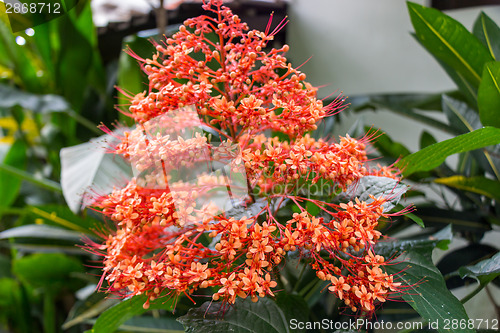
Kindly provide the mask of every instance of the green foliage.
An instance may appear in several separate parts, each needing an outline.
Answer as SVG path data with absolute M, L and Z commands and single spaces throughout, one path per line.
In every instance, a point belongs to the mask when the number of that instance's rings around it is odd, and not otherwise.
M 432 136 L 430 129 L 423 131 L 420 140 L 420 151 L 413 152 L 401 150 L 402 145 L 395 138 L 384 137 L 381 144 L 375 144 L 376 149 L 385 157 L 391 156 L 407 177 L 439 195 L 443 186 L 451 190 L 458 205 L 451 205 L 443 195 L 441 207 L 436 207 L 435 198 L 429 197 L 427 193 L 414 193 L 423 198 L 423 203 L 417 205 L 416 213 L 429 229 L 452 225 L 455 236 L 465 238 L 471 249 L 482 245 L 481 241 L 484 235 L 492 230 L 492 225 L 500 222 L 498 207 L 500 188 L 500 161 L 498 153 L 500 149 L 499 115 L 500 109 L 500 61 L 500 29 L 494 21 L 482 12 L 475 22 L 473 31 L 469 32 L 462 24 L 438 10 L 408 2 L 409 15 L 418 41 L 439 63 L 457 86 L 458 90 L 444 94 L 410 94 L 365 96 L 353 98 L 353 107 L 359 112 L 368 109 L 384 109 L 408 117 L 429 127 L 453 135 L 450 139 L 439 142 Z M 458 261 L 452 270 L 447 270 L 447 276 L 477 278 L 479 286 L 460 302 L 447 291 L 443 278 L 430 259 L 430 248 L 423 248 L 413 241 L 400 258 L 405 258 L 411 266 L 403 276 L 403 280 L 415 286 L 414 291 L 401 296 L 426 320 L 430 321 L 448 318 L 468 319 L 462 304 L 468 301 L 498 276 L 495 269 L 498 259 L 498 249 L 493 249 L 497 254 L 471 267 L 464 256 L 454 258 Z M 445 121 L 429 116 L 437 111 L 446 117 Z M 395 272 L 404 269 L 400 263 L 388 268 Z M 458 158 L 455 165 L 448 157 L 456 154 Z M 451 307 L 440 308 L 443 300 Z
M 136 316 L 138 316 L 148 311 L 143 306 L 147 299 L 143 294 L 121 302 L 103 312 L 99 317 L 91 330 L 87 332 L 92 333 L 103 333 L 114 332 L 123 324 L 128 320 Z M 149 305 L 150 310 L 160 310 L 173 311 L 174 298 L 169 299 L 159 298 Z M 179 328 L 180 324 L 176 327 Z
M 179 318 L 179 320 L 185 327 L 187 332 L 191 333 L 220 332 L 229 332 L 248 333 L 269 332 L 286 333 L 291 332 L 288 320 L 286 320 L 294 314 L 290 305 L 285 302 L 280 302 L 285 309 L 281 308 L 279 304 L 267 298 L 261 299 L 255 304 L 248 298 L 244 300 L 238 299 L 233 307 L 224 308 L 221 303 L 206 302 L 200 307 L 189 311 L 187 315 Z M 300 318 L 294 317 L 295 319 L 300 320 Z M 302 330 L 293 330 L 299 332 Z M 287 315 L 284 311 L 287 311 Z

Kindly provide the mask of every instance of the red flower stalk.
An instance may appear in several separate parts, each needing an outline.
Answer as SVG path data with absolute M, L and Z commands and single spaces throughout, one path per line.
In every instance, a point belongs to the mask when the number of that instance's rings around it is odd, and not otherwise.
M 146 294 L 150 300 L 165 294 L 192 294 L 198 289 L 213 288 L 213 299 L 234 303 L 236 298 L 273 296 L 278 272 L 290 251 L 298 251 L 302 259 L 310 264 L 320 279 L 332 282 L 328 289 L 355 311 L 372 312 L 376 303 L 385 301 L 401 288 L 395 277 L 384 272 L 385 258 L 374 254 L 373 246 L 382 235 L 377 229 L 379 218 L 388 216 L 383 205 L 390 199 L 383 196 L 365 201 L 354 198 L 348 203 L 334 203 L 338 194 L 368 175 L 398 177 L 398 171 L 392 168 L 369 168 L 365 148 L 369 138 L 358 140 L 345 136 L 337 142 L 313 139 L 307 132 L 315 130 L 318 121 L 344 108 L 341 96 L 328 107 L 316 98 L 316 89 L 304 81 L 307 76 L 287 63 L 284 53 L 290 48 L 268 49 L 267 45 L 284 22 L 271 32 L 252 30 L 218 0 L 212 0 L 202 6 L 214 15 L 187 19 L 177 33 L 156 46 L 157 53 L 150 59 L 143 59 L 129 50 L 130 54 L 139 60 L 149 79 L 149 90 L 133 97 L 127 113 L 137 121 L 137 127 L 124 134 L 113 152 L 131 162 L 136 176 L 123 188 L 96 199 L 95 207 L 116 224 L 116 232 L 111 232 L 99 249 L 104 257 L 104 276 L 110 292 L 127 296 Z M 329 186 L 330 190 L 323 200 L 306 198 L 301 189 L 304 184 Z M 277 213 L 281 208 L 295 206 L 300 212 L 284 220 Z M 310 215 L 302 205 L 305 200 L 321 208 L 318 216 Z M 263 134 L 269 130 L 284 133 L 290 138 L 286 141 Z M 206 234 L 213 240 L 207 246 Z

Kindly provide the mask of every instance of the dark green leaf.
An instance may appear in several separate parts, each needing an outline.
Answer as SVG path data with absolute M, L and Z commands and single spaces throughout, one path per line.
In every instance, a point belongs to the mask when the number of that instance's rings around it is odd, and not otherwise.
M 121 325 L 120 330 L 125 330 L 134 332 L 155 333 L 184 333 L 183 325 L 178 322 L 175 318 L 171 317 L 163 317 L 143 316 L 141 317 L 135 317 L 128 320 L 125 324 Z
M 373 143 L 375 147 L 380 153 L 383 157 L 392 157 L 396 159 L 403 157 L 410 154 L 410 151 L 405 146 L 398 142 L 394 142 L 386 133 L 379 135 Z
M 483 125 L 488 126 L 500 127 L 500 62 L 489 62 L 484 68 L 482 79 L 478 92 L 478 105 L 480 118 Z
M 135 316 L 138 316 L 144 313 L 148 310 L 144 309 L 144 305 L 147 300 L 146 295 L 139 295 L 123 301 L 102 313 L 97 320 L 90 332 L 95 333 L 110 333 L 115 331 L 125 322 Z M 157 309 L 163 309 L 169 311 L 173 310 L 174 299 L 159 298 L 154 301 L 150 302 L 149 310 Z
M 477 103 L 477 87 L 473 86 L 463 75 L 459 73 L 453 68 L 441 60 L 434 56 L 437 62 L 438 62 L 448 75 L 455 83 L 459 89 L 459 92 L 463 94 L 469 104 L 475 106 Z
M 14 260 L 13 265 L 13 273 L 22 281 L 36 288 L 44 288 L 47 292 L 56 293 L 65 287 L 69 287 L 76 286 L 74 281 L 70 280 L 71 275 L 76 272 L 83 272 L 83 267 L 81 263 L 74 258 L 58 253 L 51 253 L 47 254 L 37 253 Z
M 381 110 L 386 109 L 390 111 L 420 122 L 452 134 L 456 134 L 456 131 L 450 126 L 442 122 L 417 111 L 416 110 L 440 110 L 440 99 L 439 95 L 401 94 L 390 94 L 388 95 L 377 95 L 354 97 L 350 98 L 352 109 L 359 112 L 366 109 Z
M 488 146 L 495 145 L 500 143 L 500 129 L 489 127 L 485 127 L 466 134 L 434 144 L 423 149 L 404 158 L 397 163 L 397 166 L 402 169 L 405 176 L 408 176 L 417 171 L 429 171 L 443 163 L 447 157 L 451 155 L 481 148 Z
M 459 189 L 476 193 L 487 196 L 488 197 L 500 201 L 500 182 L 486 178 L 482 176 L 467 177 L 459 175 L 444 178 L 440 178 L 433 180 L 437 183 L 445 185 Z
M 463 306 L 451 293 L 446 287 L 444 280 L 441 274 L 433 264 L 431 258 L 432 250 L 437 246 L 441 247 L 445 244 L 449 242 L 452 237 L 450 225 L 448 227 L 429 237 L 418 240 L 399 241 L 386 244 L 379 243 L 376 248 L 376 252 L 385 256 L 403 253 L 397 260 L 399 263 L 386 266 L 387 273 L 398 275 L 401 282 L 410 289 L 402 293 L 402 297 L 409 304 L 421 315 L 424 320 L 434 323 L 439 323 L 438 327 L 438 332 L 452 332 L 445 329 L 443 319 L 449 319 L 468 320 L 467 316 Z M 474 330 L 454 330 L 453 332 L 474 332 Z
M 427 49 L 431 53 L 439 59 L 453 68 L 476 88 L 479 86 L 481 79 L 481 74 L 485 63 L 494 60 L 488 51 L 475 36 L 470 33 L 462 24 L 436 9 L 425 7 L 416 3 L 408 2 L 408 6 L 410 17 L 418 39 Z
M 478 214 L 477 210 L 471 211 L 459 211 L 451 209 L 443 209 L 433 206 L 429 206 L 427 207 L 418 207 L 418 216 L 421 217 L 427 227 L 441 228 L 448 225 L 452 225 L 454 230 L 454 231 L 479 232 L 483 233 L 492 229 L 491 227 L 485 218 Z
M 467 103 L 461 101 L 453 98 L 447 95 L 442 95 L 442 108 L 448 119 L 451 126 L 452 126 L 456 129 L 458 133 L 467 133 L 482 127 L 479 117 L 476 111 L 470 108 Z
M 93 51 L 92 46 L 82 33 L 75 27 L 74 23 L 67 14 L 59 18 L 57 22 L 59 29 L 59 43 L 61 47 L 57 60 L 58 64 L 55 71 L 57 84 L 62 90 L 62 94 L 71 105 L 73 110 L 80 110 L 85 91 L 82 87 L 82 82 L 86 82 L 90 71 L 93 57 Z
M 392 257 L 411 250 L 419 250 L 426 251 L 437 247 L 445 250 L 453 237 L 451 229 L 451 226 L 447 226 L 438 232 L 432 235 L 415 239 L 386 242 L 378 242 L 375 248 L 376 253 L 385 257 Z
M 493 57 L 497 60 L 500 60 L 500 29 L 494 21 L 488 16 L 482 11 L 476 20 L 473 27 L 473 33 L 483 44 L 489 51 L 492 57 Z
M 438 262 L 437 267 L 444 276 L 447 276 L 446 280 L 446 284 L 449 289 L 457 288 L 471 283 L 472 281 L 468 278 L 464 280 L 456 274 L 461 267 L 463 269 L 465 265 L 473 265 L 484 259 L 492 256 L 499 251 L 491 246 L 479 243 L 472 243 L 462 247 L 448 252 Z
M 444 320 L 455 320 L 467 322 L 468 317 L 463 306 L 458 300 L 446 287 L 443 277 L 432 262 L 431 258 L 432 247 L 427 248 L 411 249 L 399 258 L 402 262 L 395 265 L 388 265 L 386 269 L 390 274 L 397 274 L 404 270 L 399 276 L 404 285 L 411 286 L 411 288 L 402 294 L 402 298 L 416 310 L 421 315 L 423 319 L 431 323 L 438 323 L 438 332 L 475 332 L 471 329 L 463 329 L 457 328 L 452 330 L 451 328 L 445 329 Z
M 462 278 L 468 277 L 479 278 L 477 279 L 485 278 L 491 280 L 500 275 L 500 252 L 497 252 L 492 258 L 484 260 L 475 265 L 471 266 L 462 267 L 459 271 Z
M 429 132 L 425 131 L 423 131 L 420 138 L 420 149 L 421 149 L 425 148 L 433 144 L 437 143 L 437 141 Z
M 19 192 L 22 181 L 20 178 L 12 177 L 9 173 L 2 169 L 0 169 L 0 183 L 2 188 L 0 191 L 0 207 L 9 207 L 15 200 Z M 17 140 L 10 148 L 2 163 L 3 165 L 25 169 L 27 160 L 26 153 L 26 146 L 25 142 L 21 140 Z
M 144 84 L 147 80 L 137 60 L 125 52 L 122 52 L 119 59 L 118 76 L 118 86 L 124 91 L 132 95 L 142 92 L 148 87 Z M 149 57 L 154 51 L 154 46 L 149 40 L 135 36 L 125 39 L 123 48 L 130 48 L 135 53 L 142 57 Z M 118 105 L 125 105 L 130 103 L 129 99 L 121 95 L 118 101 Z
M 286 317 L 277 304 L 268 298 L 261 298 L 258 302 L 254 303 L 248 298 L 244 300 L 238 299 L 234 305 L 223 310 L 221 302 L 214 303 L 210 302 L 204 303 L 201 307 L 190 310 L 187 315 L 183 316 L 178 319 L 185 327 L 187 333 L 224 333 L 228 332 L 241 333 L 259 333 L 263 332 L 276 333 L 290 332 L 288 323 Z
M 298 322 L 307 322 L 309 318 L 309 309 L 308 305 L 305 301 L 301 296 L 292 294 L 288 294 L 284 292 L 279 292 L 275 301 L 284 314 L 288 323 L 292 320 L 296 320 Z M 305 332 L 305 329 L 302 330 L 298 329 L 297 330 L 293 330 L 293 332 Z

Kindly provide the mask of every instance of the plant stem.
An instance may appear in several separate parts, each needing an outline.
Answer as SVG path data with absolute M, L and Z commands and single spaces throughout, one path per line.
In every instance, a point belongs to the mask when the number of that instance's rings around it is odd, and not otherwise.
M 62 189 L 59 183 L 48 179 L 38 178 L 35 177 L 31 174 L 27 172 L 11 166 L 4 164 L 0 164 L 0 169 L 12 175 L 20 178 L 27 181 L 46 189 L 51 190 L 55 192 L 62 193 Z
M 480 282 L 479 286 L 466 296 L 459 301 L 463 304 L 464 304 L 471 299 L 481 291 L 486 285 L 481 283 Z
M 68 115 L 80 124 L 93 132 L 99 135 L 102 135 L 103 133 L 94 123 L 79 114 L 73 110 L 69 109 L 67 112 Z
M 302 278 L 304 273 L 307 266 L 308 265 L 304 264 L 298 278 L 292 291 L 292 293 L 296 292 L 300 282 Z
M 55 301 L 53 296 L 50 291 L 46 291 L 44 294 L 43 322 L 44 329 L 44 333 L 54 333 L 56 332 L 55 325 L 55 310 L 54 301 Z

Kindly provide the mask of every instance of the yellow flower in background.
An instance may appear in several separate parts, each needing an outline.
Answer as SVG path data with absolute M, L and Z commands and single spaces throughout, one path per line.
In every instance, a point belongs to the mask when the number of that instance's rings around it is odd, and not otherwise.
M 15 140 L 14 134 L 19 128 L 18 124 L 13 117 L 4 117 L 0 119 L 0 144 L 12 144 Z M 26 114 L 26 115 L 21 125 L 21 131 L 23 131 L 27 138 L 30 143 L 34 141 L 35 138 L 39 136 L 38 128 L 33 118 Z

